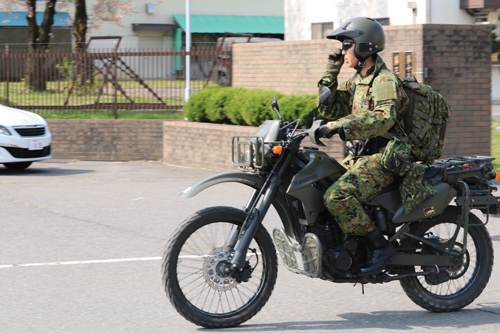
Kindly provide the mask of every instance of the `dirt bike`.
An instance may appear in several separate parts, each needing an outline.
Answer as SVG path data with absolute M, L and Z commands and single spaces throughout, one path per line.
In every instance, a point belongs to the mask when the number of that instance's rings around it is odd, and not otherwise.
M 184 191 L 180 197 L 192 197 L 211 186 L 228 182 L 241 183 L 254 189 L 245 208 L 213 207 L 200 210 L 188 218 L 176 229 L 168 243 L 162 260 L 162 277 L 166 294 L 177 311 L 192 323 L 208 328 L 219 328 L 236 326 L 248 320 L 258 313 L 269 299 L 277 278 L 277 249 L 285 267 L 292 272 L 337 283 L 373 284 L 399 281 L 404 291 L 413 302 L 425 309 L 435 312 L 445 312 L 458 310 L 466 306 L 479 296 L 488 283 L 493 268 L 493 245 L 486 227 L 491 215 L 498 215 L 500 211 L 500 198 L 491 194 L 497 189 L 490 181 L 496 176 L 491 163 L 494 157 L 470 156 L 439 160 L 426 168 L 425 178 L 438 192 L 407 215 L 404 211 L 397 186 L 390 186 L 364 205 L 369 217 L 398 250 L 383 271 L 372 276 L 362 276 L 357 274 L 369 256 L 369 249 L 363 237 L 346 236 L 323 204 L 323 193 L 346 171 L 343 166 L 316 147 L 301 147 L 302 140 L 309 136 L 313 144 L 322 145 L 315 133 L 321 122 L 316 120 L 309 130 L 299 130 L 300 119 L 289 123 L 281 120 L 281 114 L 278 120 L 268 120 L 261 125 L 254 136 L 237 136 L 232 139 L 233 163 L 241 171 L 216 174 L 198 182 Z M 272 204 L 276 210 L 284 226 L 272 230 L 272 238 L 261 222 Z M 484 222 L 470 211 L 474 209 L 486 214 Z M 274 98 L 273 109 L 279 114 L 278 104 Z M 296 254 L 300 254 L 301 262 L 297 258 Z

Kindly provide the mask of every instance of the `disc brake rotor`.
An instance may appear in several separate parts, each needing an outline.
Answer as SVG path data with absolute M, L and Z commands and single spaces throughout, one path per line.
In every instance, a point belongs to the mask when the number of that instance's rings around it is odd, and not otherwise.
M 226 291 L 234 288 L 239 284 L 229 274 L 225 269 L 229 263 L 232 257 L 232 252 L 229 248 L 225 247 L 221 247 L 215 249 L 205 258 L 203 266 L 203 273 L 206 283 L 213 289 L 220 291 Z
M 457 261 L 454 265 L 447 267 L 446 270 L 449 274 L 450 278 L 455 279 L 459 278 L 459 277 L 463 276 L 468 269 L 470 261 L 470 256 L 468 250 L 466 250 L 463 256 L 459 257 Z M 463 248 L 462 244 L 456 242 L 453 252 L 460 253 L 461 253 Z

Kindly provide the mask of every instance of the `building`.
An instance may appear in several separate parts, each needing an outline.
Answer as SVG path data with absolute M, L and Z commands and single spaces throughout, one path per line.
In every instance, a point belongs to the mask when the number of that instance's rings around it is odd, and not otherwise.
M 413 1 L 401 0 L 380 0 L 374 5 L 365 0 L 318 0 L 314 1 L 300 0 L 285 0 L 285 40 L 303 40 L 320 39 L 351 17 L 364 16 L 375 18 L 383 25 L 437 24 L 491 24 L 498 27 L 498 21 L 500 5 L 500 0 L 417 0 Z
M 499 22 L 500 0 L 378 0 L 375 6 L 371 1 L 363 0 L 317 0 L 313 1 L 303 0 L 285 0 L 285 41 L 321 39 L 351 17 L 364 16 L 375 18 L 383 25 L 439 24 L 490 24 L 496 35 L 500 36 Z M 496 61 L 492 65 L 492 100 L 500 100 L 500 62 Z
M 10 49 L 24 49 L 28 48 L 29 34 L 27 27 L 26 11 L 10 11 L 8 12 L 0 12 L 0 45 L 8 45 Z M 52 38 L 51 48 L 61 48 L 71 42 L 72 36 L 72 20 L 68 13 L 64 12 L 55 13 L 54 22 L 51 30 Z M 36 12 L 36 18 L 37 24 L 40 25 L 43 19 L 43 12 Z
M 181 46 L 184 41 L 186 5 L 186 1 L 167 0 L 161 1 L 148 0 L 144 2 L 139 0 L 86 0 L 87 15 L 89 20 L 88 24 L 87 41 L 93 36 L 121 36 L 119 48 L 123 51 L 141 48 Z M 265 37 L 284 38 L 284 0 L 263 0 L 243 1 L 221 0 L 190 0 L 192 42 L 193 46 L 216 42 L 217 38 L 227 32 L 252 34 L 257 37 Z M 26 6 L 20 1 L 11 3 L 0 3 L 0 11 L 26 11 Z M 56 12 L 66 11 L 72 19 L 74 15 L 74 3 L 70 2 L 56 2 Z M 92 41 L 90 48 L 111 48 L 115 47 L 116 40 L 98 41 Z M 37 12 L 42 15 L 45 8 L 45 1 L 37 1 Z
M 98 26 L 87 33 L 88 38 L 92 36 L 122 36 L 120 48 L 127 50 L 137 48 L 164 47 L 181 46 L 184 41 L 184 35 L 186 27 L 186 1 L 167 0 L 163 1 L 141 1 L 137 0 L 121 1 L 114 1 L 124 6 L 118 8 L 111 5 L 97 6 L 106 1 L 98 0 L 87 0 L 87 10 L 89 18 Z M 284 0 L 265 0 L 243 1 L 221 0 L 190 0 L 192 44 L 194 47 L 213 43 L 226 32 L 241 33 L 248 33 L 261 37 L 284 37 Z M 104 42 L 91 45 L 91 47 L 110 47 Z M 123 16 L 119 21 L 114 20 L 112 16 Z M 95 12 L 105 13 L 96 18 Z

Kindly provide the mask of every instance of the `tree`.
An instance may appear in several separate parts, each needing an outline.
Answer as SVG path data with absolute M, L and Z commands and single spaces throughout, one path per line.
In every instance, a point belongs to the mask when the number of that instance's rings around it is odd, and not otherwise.
M 86 0 L 75 0 L 75 14 L 73 26 L 73 34 L 75 38 L 75 50 L 80 51 L 84 49 L 86 44 L 86 39 L 88 16 L 87 17 Z
M 36 21 L 36 0 L 25 0 L 27 12 L 26 18 L 28 22 L 29 37 L 28 48 L 31 53 L 42 52 L 48 49 L 50 41 L 52 24 L 54 24 L 55 6 L 57 0 L 47 0 L 43 20 L 39 27 Z M 26 86 L 36 91 L 46 91 L 46 83 L 42 73 L 44 66 L 44 58 L 40 58 L 28 57 L 25 79 Z
M 101 25 L 103 21 L 111 22 L 118 26 L 122 27 L 121 20 L 124 17 L 130 14 L 136 12 L 132 9 L 131 0 L 97 0 L 92 9 L 92 16 L 91 29 L 97 28 Z

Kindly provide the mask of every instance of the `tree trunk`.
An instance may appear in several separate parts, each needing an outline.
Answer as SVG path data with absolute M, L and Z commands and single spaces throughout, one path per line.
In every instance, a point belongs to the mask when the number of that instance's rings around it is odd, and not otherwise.
M 75 82 L 78 87 L 85 87 L 87 81 L 92 82 L 92 75 L 91 64 L 85 56 L 87 50 L 86 45 L 87 19 L 88 20 L 86 8 L 86 0 L 75 0 L 75 17 L 73 25 L 73 34 L 75 38 L 76 63 L 76 67 L 78 82 Z
M 45 67 L 44 69 L 45 59 L 36 55 L 48 49 L 50 41 L 52 24 L 54 24 L 55 6 L 57 0 L 50 0 L 46 2 L 43 21 L 40 27 L 38 25 L 36 21 L 36 0 L 26 0 L 28 28 L 29 34 L 29 50 L 32 55 L 27 61 L 25 84 L 27 88 L 37 91 L 46 91 L 46 75 L 44 75 Z
M 75 38 L 75 49 L 78 51 L 84 50 L 86 45 L 87 20 L 86 4 L 86 0 L 75 0 L 75 14 L 73 26 L 73 34 Z

